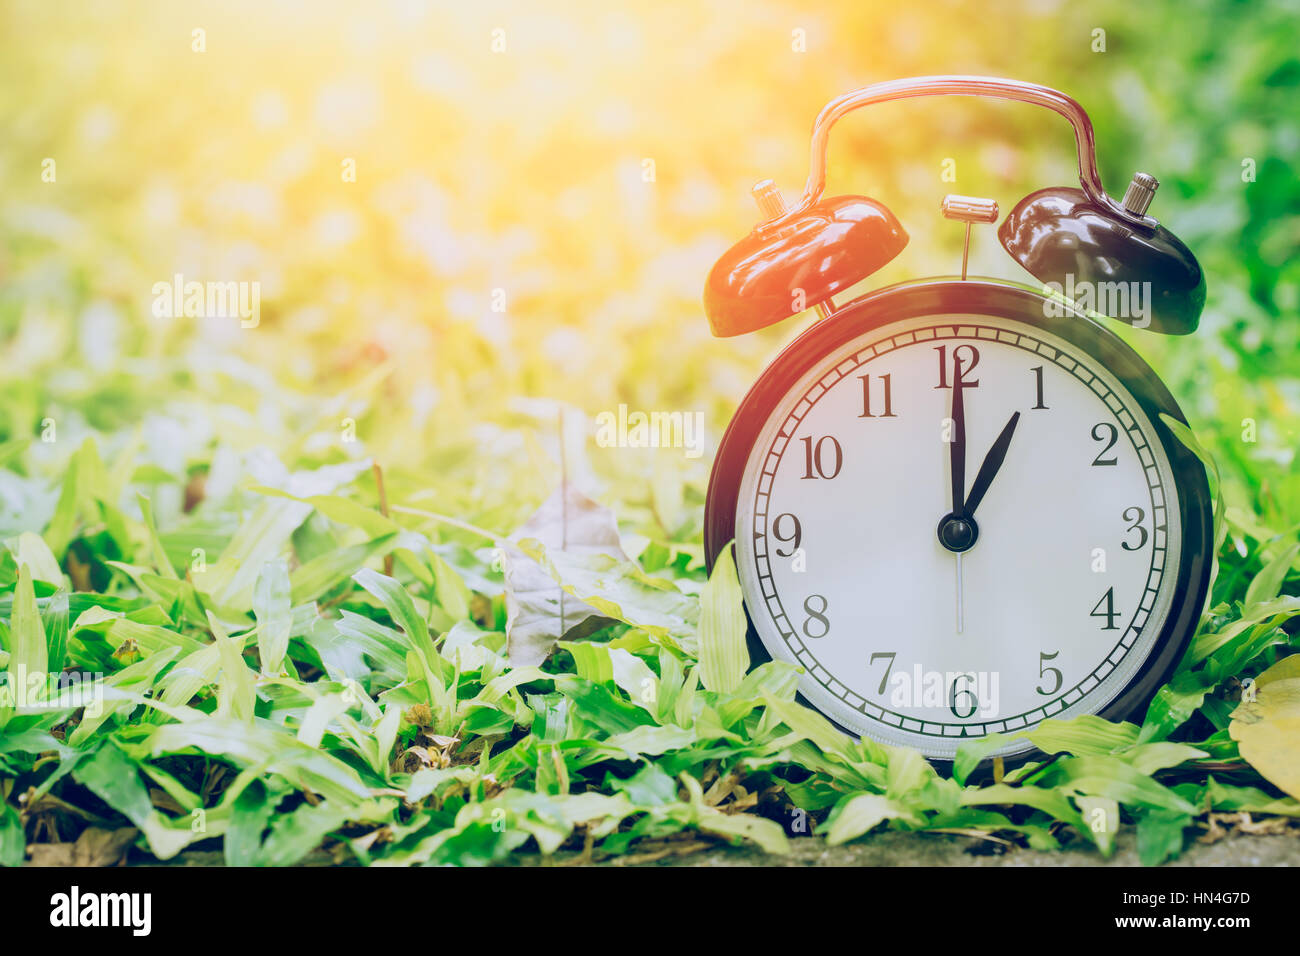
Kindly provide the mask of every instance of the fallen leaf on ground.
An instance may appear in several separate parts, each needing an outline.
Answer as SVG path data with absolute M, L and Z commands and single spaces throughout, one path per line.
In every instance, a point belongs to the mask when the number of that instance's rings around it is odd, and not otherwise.
M 104 867 L 116 865 L 122 861 L 139 832 L 136 828 L 129 827 L 112 830 L 90 827 L 83 831 L 74 843 L 32 844 L 28 848 L 30 866 L 43 866 Z
M 1300 677 L 1290 677 L 1296 666 L 1293 658 L 1287 658 L 1262 673 L 1255 682 L 1256 695 L 1254 700 L 1243 703 L 1233 711 L 1229 727 L 1230 736 L 1237 742 L 1242 757 L 1264 777 L 1292 797 L 1300 798 Z
M 527 539 L 539 541 L 549 554 L 557 552 L 581 556 L 606 555 L 621 561 L 629 560 L 621 548 L 614 514 L 565 482 L 511 537 L 511 542 L 504 550 L 503 560 L 506 586 L 507 630 L 509 659 L 514 666 L 536 666 L 544 662 L 559 641 L 580 625 L 599 615 L 597 610 L 565 592 L 549 571 L 517 547 L 515 543 Z

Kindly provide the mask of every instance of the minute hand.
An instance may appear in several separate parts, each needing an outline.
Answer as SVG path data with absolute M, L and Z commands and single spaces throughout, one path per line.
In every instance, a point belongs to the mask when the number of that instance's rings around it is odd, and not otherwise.
M 993 444 L 982 463 L 973 483 L 969 494 L 962 508 L 962 514 L 968 518 L 974 513 L 1004 461 L 1013 434 L 1020 418 L 1020 412 L 1016 411 L 1012 416 Z
M 954 357 L 954 379 L 952 389 L 951 417 L 954 430 L 953 440 L 950 444 L 950 470 L 952 511 L 954 515 L 961 513 L 965 494 L 965 478 L 966 434 L 963 389 L 962 368 L 960 362 Z

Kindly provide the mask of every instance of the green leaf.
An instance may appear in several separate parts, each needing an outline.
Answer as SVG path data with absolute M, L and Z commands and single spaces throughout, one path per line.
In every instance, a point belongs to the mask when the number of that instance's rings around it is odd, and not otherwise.
M 352 576 L 358 567 L 372 559 L 382 557 L 391 551 L 397 542 L 397 534 L 387 534 L 366 542 L 330 551 L 305 563 L 293 571 L 290 577 L 291 585 L 291 601 L 294 606 L 305 604 L 318 599 Z
M 297 736 L 300 742 L 314 749 L 319 749 L 326 729 L 333 720 L 348 710 L 349 704 L 342 694 L 330 694 L 316 699 L 302 716 Z
M 69 631 L 69 594 L 65 589 L 61 588 L 48 598 L 41 615 L 42 626 L 45 632 L 48 651 L 47 667 L 50 673 L 56 675 L 62 672 L 66 663 Z
M 378 599 L 398 626 L 405 632 L 413 647 L 421 653 L 430 667 L 438 657 L 424 620 L 418 613 L 410 596 L 402 586 L 394 579 L 368 568 L 364 568 L 353 575 L 353 579 L 362 587 Z
M 741 838 L 755 843 L 767 853 L 777 855 L 789 854 L 789 843 L 781 826 L 774 821 L 749 814 L 730 814 L 711 812 L 701 816 L 698 825 L 701 830 L 725 836 Z
M 223 839 L 223 851 L 226 865 L 234 867 L 254 866 L 258 864 L 263 832 L 268 826 L 277 805 L 286 794 L 280 792 L 272 796 L 261 780 L 254 780 L 237 795 L 231 806 L 231 818 Z
M 1300 801 L 1290 797 L 1276 798 L 1255 787 L 1240 787 L 1223 783 L 1210 776 L 1196 805 L 1200 811 L 1217 810 L 1230 812 L 1243 811 L 1254 813 L 1274 814 L 1292 817 L 1300 817 Z
M 472 595 L 461 576 L 438 554 L 431 550 L 427 552 L 433 571 L 435 595 L 437 602 L 453 621 L 462 621 L 469 617 L 469 603 Z
M 743 604 L 743 597 L 729 544 L 720 551 L 711 575 L 701 592 L 701 607 L 699 627 L 699 653 L 701 681 L 706 690 L 729 694 L 739 686 L 750 663 L 746 642 L 747 620 Z
M 25 858 L 26 838 L 21 818 L 16 809 L 6 803 L 0 803 L 0 866 L 9 867 L 21 866 Z
M 1188 721 L 1204 701 L 1206 694 L 1217 682 L 1213 675 L 1204 670 L 1178 672 L 1172 680 L 1158 691 L 1148 709 L 1138 740 L 1143 743 L 1164 738 Z
M 765 695 L 764 700 L 767 708 L 798 736 L 811 742 L 826 754 L 841 757 L 845 755 L 845 748 L 850 742 L 850 738 L 819 713 L 797 702 L 784 700 Z
M 1152 775 L 1159 771 L 1179 766 L 1186 762 L 1207 757 L 1209 753 L 1188 744 L 1164 741 L 1136 745 L 1126 750 L 1117 752 L 1116 756 L 1142 773 Z
M 0 444 L 0 468 L 8 468 L 12 462 L 21 458 L 23 454 L 31 445 L 30 439 L 22 438 L 5 441 Z
M 922 755 L 919 751 L 909 747 L 887 747 L 886 786 L 886 795 L 895 800 L 901 802 L 911 797 L 936 777 L 934 768 Z
M 1083 714 L 1069 720 L 1050 719 L 1042 721 L 1037 727 L 1024 735 L 1039 749 L 1048 754 L 1064 752 L 1076 755 L 1102 755 L 1133 744 L 1138 739 L 1139 727 L 1128 723 L 1113 723 L 1095 715 Z
M 280 559 L 265 564 L 255 586 L 253 600 L 253 609 L 258 625 L 258 648 L 263 671 L 276 675 L 281 672 L 293 624 L 291 606 L 291 587 L 287 564 Z
M 334 629 L 351 650 L 365 653 L 382 672 L 396 680 L 404 677 L 406 669 L 406 640 L 399 632 L 363 616 L 344 610 Z M 322 641 L 331 629 L 326 625 L 313 630 L 312 641 Z
M 559 641 L 556 645 L 569 651 L 573 657 L 575 669 L 580 678 L 597 683 L 613 682 L 613 666 L 607 645 L 578 642 Z
M 30 570 L 34 581 L 42 581 L 60 588 L 64 583 L 64 576 L 54 555 L 44 540 L 37 534 L 30 532 L 23 532 L 18 537 L 17 558 L 18 564 L 26 564 Z
M 1250 583 L 1245 595 L 1244 603 L 1247 608 L 1273 600 L 1278 597 L 1284 580 L 1300 552 L 1300 544 L 1296 544 L 1280 553 L 1261 570 Z
M 227 634 L 213 615 L 209 613 L 209 623 L 214 635 L 214 644 L 218 653 L 219 667 L 217 681 L 217 703 L 216 716 L 221 717 L 231 716 L 242 721 L 253 720 L 256 699 L 252 673 L 242 656 L 243 641 L 233 639 Z
M 385 710 L 373 729 L 377 759 L 375 765 L 371 768 L 384 776 L 395 745 L 401 722 L 401 711 L 399 707 L 390 705 Z
M 965 785 L 970 773 L 986 758 L 1016 738 L 994 732 L 983 737 L 964 739 L 959 743 L 953 765 L 953 777 L 960 785 Z
M 353 768 L 333 755 L 306 746 L 293 737 L 258 724 L 223 718 L 203 716 L 182 722 L 155 726 L 139 745 L 155 756 L 194 750 L 216 756 L 223 756 L 243 766 L 257 766 L 280 776 L 299 789 L 313 791 L 341 806 L 356 806 L 371 793 Z
M 981 788 L 968 788 L 962 792 L 959 803 L 963 806 L 973 806 L 1006 804 L 1028 806 L 1046 813 L 1054 819 L 1074 825 L 1077 829 L 1082 830 L 1085 825 L 1078 812 L 1062 792 L 1035 786 L 1023 786 L 1015 787 L 1005 784 L 996 784 Z
M 700 783 L 691 774 L 684 772 L 678 775 L 688 792 L 696 826 L 703 831 L 749 840 L 758 844 L 765 852 L 781 855 L 789 853 L 789 845 L 783 829 L 774 821 L 747 814 L 726 814 L 707 804 Z
M 300 502 L 262 497 L 245 519 L 217 561 L 204 572 L 192 575 L 197 587 L 212 598 L 217 607 L 237 611 L 251 611 L 254 585 L 265 564 L 279 557 L 288 550 L 291 535 L 311 511 L 311 506 Z
M 153 807 L 147 788 L 140 779 L 136 766 L 113 743 L 105 743 L 93 757 L 80 763 L 73 772 L 74 777 L 106 803 L 125 816 L 143 833 L 154 855 L 163 860 L 169 859 L 200 835 L 192 832 L 187 821 L 180 827 L 174 826 Z
M 646 709 L 613 695 L 606 686 L 579 678 L 556 678 L 555 683 L 556 689 L 569 699 L 573 713 L 607 733 L 619 734 L 641 726 L 655 723 L 653 716 Z
M 153 687 L 157 675 L 177 657 L 181 649 L 173 647 L 162 649 L 127 667 L 107 677 L 100 686 L 105 699 L 97 714 L 94 708 L 87 707 L 80 722 L 67 736 L 68 743 L 75 747 L 82 747 L 103 724 L 119 713 L 124 714 L 133 710 L 146 691 Z M 113 693 L 120 690 L 130 693 L 119 695 Z
M 32 581 L 32 572 L 26 564 L 21 564 L 15 589 L 10 624 L 10 652 L 8 666 L 9 684 L 10 688 L 32 688 L 33 681 L 38 695 L 43 696 L 48 670 L 48 646 L 41 617 L 37 608 Z
M 821 829 L 825 834 L 829 845 L 838 845 L 860 837 L 885 820 L 900 819 L 916 822 L 916 816 L 903 805 L 881 794 L 869 793 L 850 794 L 836 806 Z
M 562 641 L 557 644 L 571 653 L 579 677 L 598 683 L 613 683 L 620 688 L 634 701 L 644 706 L 654 703 L 657 699 L 659 680 L 646 663 L 640 658 L 621 648 L 599 643 Z
M 619 759 L 633 759 L 643 756 L 657 756 L 690 746 L 698 740 L 698 735 L 694 729 L 668 726 L 640 725 L 609 737 L 597 748 L 592 749 L 599 754 L 613 756 Z
M 1198 634 L 1188 652 L 1184 665 L 1191 665 L 1201 661 L 1225 647 L 1241 641 L 1243 632 L 1260 625 L 1269 629 L 1300 613 L 1300 599 L 1290 595 L 1264 602 L 1253 604 L 1241 617 L 1214 630 L 1205 630 Z
M 94 499 L 96 490 L 107 488 L 107 480 L 94 438 L 87 438 L 72 457 L 65 474 L 55 512 L 44 534 L 45 540 L 54 556 L 63 555 L 78 532 L 81 514 L 89 508 Z
M 1137 828 L 1137 849 L 1141 863 L 1145 866 L 1157 866 L 1180 855 L 1183 849 L 1185 829 L 1192 825 L 1193 817 L 1189 814 L 1167 809 L 1150 809 L 1139 816 Z
M 636 807 L 655 807 L 666 806 L 677 801 L 677 783 L 655 763 L 647 763 L 628 779 L 619 779 L 611 774 L 606 777 L 605 786 L 615 791 L 624 793 Z
M 1113 852 L 1120 821 L 1118 804 L 1114 799 L 1107 797 L 1080 795 L 1074 799 L 1084 823 L 1084 832 L 1096 845 L 1103 856 L 1109 857 Z
M 159 537 L 153 512 L 151 499 L 142 494 L 138 494 L 137 498 L 153 554 L 153 565 L 163 577 L 175 580 L 179 578 L 173 566 Z
M 276 814 L 271 823 L 271 829 L 257 855 L 257 865 L 276 867 L 292 866 L 306 856 L 330 833 L 337 829 L 348 820 L 348 812 L 325 801 L 316 805 L 304 804 L 289 814 Z
M 1144 773 L 1115 757 L 1099 756 L 1081 756 L 1062 759 L 1049 767 L 1041 781 L 1043 785 L 1057 786 L 1067 791 L 1091 796 L 1106 797 L 1128 805 L 1160 807 L 1171 810 L 1192 813 L 1194 809 L 1188 802 Z
M 258 485 L 252 491 L 271 497 L 278 497 L 308 504 L 334 522 L 360 529 L 372 539 L 391 535 L 400 531 L 399 525 L 378 511 L 360 504 L 349 498 L 337 495 L 316 495 L 300 497 L 278 489 Z
M 1218 553 L 1226 537 L 1227 529 L 1224 519 L 1224 500 L 1222 490 L 1222 477 L 1215 459 L 1198 440 L 1189 426 L 1164 412 L 1159 415 L 1161 421 L 1181 443 L 1199 459 L 1206 468 L 1211 493 L 1215 499 L 1213 510 L 1214 527 L 1213 534 L 1214 542 L 1211 581 L 1217 575 Z

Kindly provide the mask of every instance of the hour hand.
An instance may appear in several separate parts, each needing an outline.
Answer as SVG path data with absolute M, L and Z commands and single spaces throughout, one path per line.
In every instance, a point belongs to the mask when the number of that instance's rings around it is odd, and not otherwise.
M 974 480 L 969 495 L 963 505 L 960 513 L 968 517 L 974 513 L 1004 461 L 1014 432 L 1020 418 L 1020 412 L 1016 411 L 1011 417 L 988 452 Z

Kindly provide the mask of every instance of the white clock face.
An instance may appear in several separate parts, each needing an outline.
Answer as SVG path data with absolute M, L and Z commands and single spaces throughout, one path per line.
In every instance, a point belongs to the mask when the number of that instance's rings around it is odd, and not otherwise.
M 963 738 L 1020 733 L 1047 719 L 1097 712 L 1126 686 L 1151 654 L 1173 602 L 1180 557 L 1180 513 L 1173 473 L 1153 426 L 1128 390 L 1093 357 L 1055 335 L 1013 319 L 970 314 L 945 314 L 902 320 L 871 331 L 831 353 L 787 392 L 763 426 L 747 462 L 737 504 L 736 547 L 739 574 L 753 625 L 771 656 L 803 667 L 799 690 L 821 711 L 851 731 L 951 759 Z M 952 472 L 964 430 L 964 476 L 957 491 Z M 1020 740 L 999 751 L 1009 756 L 1031 748 Z

